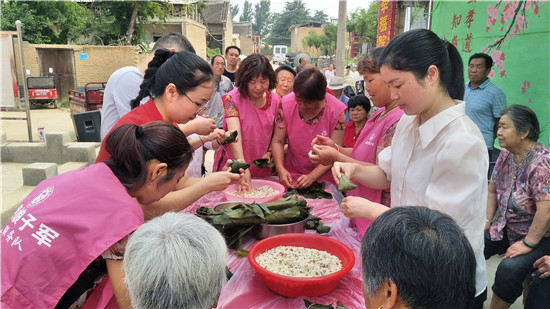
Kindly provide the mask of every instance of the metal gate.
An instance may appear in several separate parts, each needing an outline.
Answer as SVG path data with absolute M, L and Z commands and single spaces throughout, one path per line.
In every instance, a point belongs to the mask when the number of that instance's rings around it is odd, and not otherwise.
M 49 68 L 52 68 L 56 87 L 58 91 L 59 101 L 69 97 L 68 96 L 69 90 L 77 89 L 74 58 L 74 49 L 61 49 L 37 48 L 40 71 L 40 75 L 43 76 L 49 75 Z

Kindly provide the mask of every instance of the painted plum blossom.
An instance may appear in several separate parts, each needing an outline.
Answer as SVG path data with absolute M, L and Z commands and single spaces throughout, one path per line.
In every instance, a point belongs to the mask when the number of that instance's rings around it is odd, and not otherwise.
M 491 55 L 495 63 L 489 75 L 492 79 L 496 74 L 495 69 L 497 69 L 501 78 L 505 76 L 506 72 L 505 67 L 505 54 L 501 49 L 503 43 L 519 34 L 526 31 L 529 23 L 526 13 L 531 10 L 533 15 L 538 15 L 540 7 L 545 4 L 548 0 L 522 0 L 518 1 L 508 0 L 499 0 L 493 5 L 488 4 L 487 11 L 487 18 L 486 33 L 493 27 L 501 27 L 499 32 L 503 32 L 499 39 L 496 39 L 494 43 L 487 46 L 481 49 L 482 52 Z M 530 86 L 530 81 L 524 81 L 521 91 L 523 95 Z

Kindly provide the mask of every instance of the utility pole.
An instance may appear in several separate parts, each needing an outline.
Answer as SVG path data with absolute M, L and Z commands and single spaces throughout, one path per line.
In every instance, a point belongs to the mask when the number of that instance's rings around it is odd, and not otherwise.
M 339 9 L 337 35 L 336 60 L 336 67 L 335 71 L 336 71 L 335 75 L 338 76 L 343 77 L 344 73 L 345 60 L 346 30 L 346 18 L 347 0 L 339 0 Z

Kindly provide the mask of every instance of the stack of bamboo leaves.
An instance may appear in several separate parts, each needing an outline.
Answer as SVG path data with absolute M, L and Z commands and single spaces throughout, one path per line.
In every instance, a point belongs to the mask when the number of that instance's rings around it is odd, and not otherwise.
M 253 203 L 242 203 L 233 207 L 216 211 L 212 208 L 206 207 L 201 207 L 197 209 L 196 214 L 219 230 L 226 239 L 228 246 L 232 247 L 241 240 L 242 236 L 252 229 L 252 227 L 258 224 L 284 224 L 297 222 L 309 218 L 306 224 L 306 228 L 316 228 L 319 233 L 326 233 L 330 231 L 330 227 L 324 226 L 319 222 L 321 218 L 310 215 L 311 208 L 307 206 L 306 200 L 299 198 L 295 195 L 291 195 L 279 200 L 268 203 L 261 204 Z

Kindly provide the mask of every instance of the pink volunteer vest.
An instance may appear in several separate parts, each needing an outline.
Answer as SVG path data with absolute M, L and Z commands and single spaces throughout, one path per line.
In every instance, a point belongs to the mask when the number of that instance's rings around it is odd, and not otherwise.
M 399 120 L 403 114 L 403 110 L 396 108 L 391 111 L 381 119 L 379 121 L 375 121 L 378 116 L 379 115 L 384 112 L 385 108 L 381 108 L 372 115 L 365 124 L 352 150 L 351 157 L 357 160 L 374 164 L 376 161 L 376 154 L 379 141 L 382 136 L 389 128 L 391 126 Z M 365 198 L 373 202 L 380 203 L 381 199 L 382 190 L 371 189 L 354 181 L 354 183 L 358 185 L 358 188 L 348 191 L 347 196 L 357 196 Z M 360 234 L 363 235 L 372 221 L 368 219 L 351 219 L 352 224 L 355 224 Z
M 44 180 L 28 195 L 2 230 L 1 300 L 2 308 L 53 308 L 68 289 L 91 262 L 112 245 L 132 232 L 144 222 L 142 209 L 132 198 L 107 166 L 103 163 L 99 163 Z
M 302 175 L 310 172 L 318 165 L 313 163 L 309 160 L 308 153 L 311 149 L 311 142 L 317 135 L 321 135 L 331 137 L 340 116 L 342 112 L 346 110 L 346 105 L 338 100 L 334 96 L 327 93 L 326 98 L 325 110 L 318 123 L 314 125 L 308 125 L 300 118 L 297 102 L 296 104 L 294 93 L 290 93 L 282 98 L 282 106 L 285 122 L 287 126 L 288 148 L 284 162 L 284 166 L 291 174 L 294 181 Z M 327 173 L 317 180 L 335 183 L 331 173 Z
M 280 102 L 279 97 L 270 91 L 267 92 L 267 99 L 272 102 L 268 109 L 264 110 L 255 107 L 248 98 L 242 98 L 237 87 L 224 96 L 224 100 L 229 95 L 234 104 L 238 109 L 242 135 L 241 138 L 244 157 L 246 162 L 250 163 L 255 160 L 261 158 L 267 151 L 270 145 L 274 127 L 275 118 Z M 223 159 L 221 158 L 222 152 L 221 148 L 215 153 L 214 168 L 216 170 L 220 160 L 224 160 L 220 165 L 221 169 L 227 160 L 234 158 L 231 152 L 230 145 L 225 145 L 227 152 Z M 261 168 L 251 166 L 249 170 L 253 178 L 271 176 L 271 168 Z M 223 123 L 223 129 L 227 130 L 226 120 L 224 116 Z

